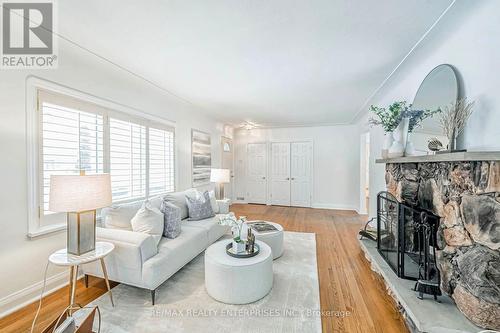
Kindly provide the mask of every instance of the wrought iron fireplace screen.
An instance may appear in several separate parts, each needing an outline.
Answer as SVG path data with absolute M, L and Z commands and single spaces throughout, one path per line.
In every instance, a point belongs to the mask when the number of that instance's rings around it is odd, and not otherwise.
M 377 197 L 377 243 L 378 251 L 397 275 L 402 278 L 413 280 L 421 279 L 435 262 L 434 250 L 437 246 L 435 234 L 439 225 L 439 218 L 431 213 L 417 207 L 411 207 L 405 204 L 398 202 L 394 196 L 387 192 L 380 192 Z

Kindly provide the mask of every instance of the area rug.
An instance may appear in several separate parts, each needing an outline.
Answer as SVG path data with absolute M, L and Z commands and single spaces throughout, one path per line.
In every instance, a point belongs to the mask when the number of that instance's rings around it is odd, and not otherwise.
M 317 268 L 315 233 L 284 232 L 284 254 L 273 262 L 274 277 L 273 288 L 267 296 L 257 302 L 246 305 L 230 305 L 221 303 L 211 298 L 206 292 L 204 282 L 204 253 L 202 253 L 159 287 L 156 294 L 156 306 L 151 305 L 149 291 L 121 284 L 112 289 L 115 305 L 113 309 L 106 294 L 94 301 L 91 305 L 98 305 L 102 314 L 101 332 L 125 333 L 136 332 L 144 333 L 157 332 L 215 332 L 219 333 L 254 332 L 264 333 L 293 332 L 321 332 L 320 304 Z M 82 316 L 86 310 L 80 310 L 75 315 Z

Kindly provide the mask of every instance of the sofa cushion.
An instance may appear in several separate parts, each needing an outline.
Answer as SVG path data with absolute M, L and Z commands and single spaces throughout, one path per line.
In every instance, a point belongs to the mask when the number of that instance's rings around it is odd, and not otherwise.
M 158 244 L 160 241 L 163 233 L 164 221 L 163 215 L 160 210 L 152 206 L 149 201 L 145 201 L 142 206 L 137 212 L 135 216 L 131 219 L 132 230 L 135 232 L 140 232 L 149 234 L 153 236 Z
M 189 190 L 178 192 L 174 192 L 166 194 L 163 199 L 175 205 L 181 209 L 181 219 L 184 219 L 188 217 L 188 207 L 186 201 L 186 197 L 187 195 L 196 197 L 198 192 L 194 189 L 187 189 Z
M 195 221 L 186 220 L 182 222 L 183 227 L 185 226 L 204 229 L 207 234 L 208 240 L 208 244 L 211 244 L 223 236 L 226 232 L 230 230 L 229 226 L 219 224 L 219 215 L 211 218 Z
M 167 201 L 163 201 L 160 210 L 163 214 L 164 218 L 164 223 L 163 236 L 167 237 L 172 239 L 177 237 L 181 232 L 181 209 L 175 205 Z
M 108 207 L 101 210 L 101 216 L 105 227 L 111 229 L 132 230 L 131 220 L 142 206 L 142 202 L 133 202 L 116 206 Z
M 186 195 L 186 200 L 189 211 L 189 220 L 200 220 L 212 217 L 215 215 L 212 209 L 210 198 L 208 191 L 205 191 L 202 196 L 203 197 L 198 198 L 194 198 Z
M 208 246 L 207 233 L 201 228 L 183 226 L 182 233 L 175 239 L 162 238 L 158 247 L 158 254 L 145 262 L 143 266 L 143 283 L 147 288 L 152 289 L 157 287 L 200 253 Z

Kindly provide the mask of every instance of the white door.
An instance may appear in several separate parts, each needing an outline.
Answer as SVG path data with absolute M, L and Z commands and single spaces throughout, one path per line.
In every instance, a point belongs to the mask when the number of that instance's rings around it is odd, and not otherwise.
M 229 138 L 223 137 L 221 138 L 222 162 L 222 169 L 230 169 L 230 184 L 224 184 L 224 193 L 226 198 L 233 199 L 233 181 L 234 177 L 233 162 L 233 141 Z
M 312 155 L 312 145 L 308 142 L 291 142 L 291 170 L 290 179 L 291 177 L 290 198 L 291 206 L 307 207 L 311 207 L 311 177 Z
M 290 206 L 290 143 L 271 143 L 271 204 L 276 205 L 281 205 Z
M 251 143 L 247 145 L 247 190 L 246 201 L 250 203 L 259 203 L 264 204 L 266 203 L 267 189 L 267 166 L 266 143 Z

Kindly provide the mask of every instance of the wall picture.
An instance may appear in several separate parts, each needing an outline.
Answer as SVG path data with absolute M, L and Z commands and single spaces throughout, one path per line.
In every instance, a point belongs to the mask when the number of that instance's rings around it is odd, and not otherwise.
M 192 132 L 192 186 L 196 187 L 210 183 L 211 157 L 211 139 L 210 134 L 193 129 Z

